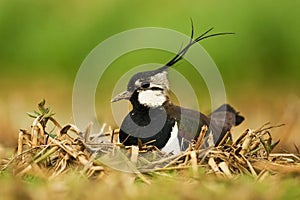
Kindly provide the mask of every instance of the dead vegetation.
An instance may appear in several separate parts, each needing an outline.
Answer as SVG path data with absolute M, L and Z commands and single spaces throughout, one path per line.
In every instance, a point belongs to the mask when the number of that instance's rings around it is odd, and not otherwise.
M 126 147 L 117 143 L 117 139 L 118 130 L 111 130 L 105 131 L 105 127 L 97 134 L 92 133 L 92 124 L 88 125 L 86 130 L 82 131 L 74 125 L 70 124 L 62 126 L 53 118 L 54 114 L 50 109 L 45 107 L 45 100 L 38 105 L 39 112 L 27 113 L 34 118 L 30 130 L 20 129 L 18 140 L 18 145 L 14 156 L 10 158 L 1 159 L 1 171 L 7 171 L 16 176 L 24 176 L 29 174 L 51 180 L 69 172 L 74 169 L 80 173 L 84 177 L 95 179 L 101 179 L 109 170 L 114 169 L 135 174 L 133 179 L 137 178 L 150 185 L 149 175 L 166 175 L 169 171 L 190 169 L 195 176 L 200 169 L 204 169 L 205 173 L 227 178 L 231 179 L 244 174 L 254 177 L 256 180 L 261 181 L 274 174 L 287 174 L 300 175 L 300 159 L 299 154 L 283 153 L 273 153 L 272 151 L 279 141 L 274 142 L 270 133 L 271 129 L 281 126 L 271 126 L 268 123 L 256 130 L 248 129 L 244 132 L 233 142 L 230 137 L 225 137 L 219 146 L 206 149 L 201 149 L 207 129 L 206 125 L 202 128 L 201 132 L 197 140 L 192 143 L 187 151 L 183 152 L 179 155 L 166 155 L 154 147 L 150 145 Z

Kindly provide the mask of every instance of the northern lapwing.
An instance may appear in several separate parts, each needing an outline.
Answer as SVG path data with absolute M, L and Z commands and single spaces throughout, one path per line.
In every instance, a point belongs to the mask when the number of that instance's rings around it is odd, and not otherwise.
M 208 35 L 212 28 L 202 34 L 193 40 L 194 29 L 192 24 L 191 41 L 166 64 L 158 69 L 150 71 L 146 71 L 135 74 L 130 80 L 127 86 L 127 90 L 113 98 L 111 101 L 114 102 L 121 100 L 129 100 L 132 105 L 132 109 L 122 122 L 119 134 L 119 141 L 127 146 L 147 143 L 155 146 L 166 153 L 178 154 L 186 149 L 189 143 L 198 136 L 203 125 L 209 126 L 208 132 L 212 137 L 209 145 L 207 141 L 209 137 L 206 137 L 206 144 L 203 148 L 212 145 L 218 145 L 226 133 L 231 130 L 232 126 L 237 126 L 245 119 L 228 104 L 224 104 L 207 116 L 197 111 L 181 107 L 173 104 L 168 93 L 169 89 L 168 72 L 168 68 L 172 66 L 182 59 L 185 54 L 192 45 L 206 38 L 233 33 L 217 33 Z

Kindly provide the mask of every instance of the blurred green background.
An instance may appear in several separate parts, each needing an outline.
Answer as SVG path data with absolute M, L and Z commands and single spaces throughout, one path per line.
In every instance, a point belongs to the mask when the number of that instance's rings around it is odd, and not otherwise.
M 132 28 L 152 26 L 173 29 L 189 35 L 190 31 L 190 17 L 194 22 L 196 36 L 212 26 L 219 32 L 228 31 L 237 33 L 233 36 L 206 40 L 201 43 L 209 53 L 216 63 L 223 77 L 228 97 L 228 101 L 244 114 L 247 119 L 242 127 L 238 127 L 237 132 L 249 128 L 257 128 L 264 123 L 270 121 L 275 124 L 286 123 L 285 128 L 278 130 L 278 137 L 283 139 L 288 145 L 296 140 L 299 127 L 300 93 L 298 87 L 300 80 L 299 56 L 300 48 L 300 26 L 299 1 L 274 1 L 269 0 L 261 1 L 220 1 L 214 0 L 208 1 L 190 0 L 186 1 L 156 0 L 151 1 L 95 0 L 84 1 L 74 0 L 57 1 L 17 0 L 0 0 L 0 121 L 0 143 L 7 145 L 13 145 L 19 128 L 25 128 L 29 126 L 30 121 L 24 113 L 35 108 L 36 103 L 44 97 L 57 113 L 57 118 L 62 124 L 72 122 L 72 85 L 79 67 L 83 60 L 94 47 L 102 41 L 115 34 Z M 116 76 L 112 81 L 119 77 L 118 66 L 122 66 L 125 62 L 128 67 L 151 62 L 165 63 L 172 55 L 165 52 L 150 51 L 146 54 L 139 52 L 132 53 L 122 57 L 115 62 L 108 77 L 115 72 Z M 100 89 L 97 99 L 106 95 L 103 102 L 98 102 L 100 120 L 113 124 L 109 111 L 109 98 L 111 94 L 103 94 L 110 92 Z M 181 65 L 177 68 L 188 75 L 190 70 Z M 205 103 L 209 97 L 205 98 L 200 102 Z M 183 42 L 178 41 L 178 46 Z

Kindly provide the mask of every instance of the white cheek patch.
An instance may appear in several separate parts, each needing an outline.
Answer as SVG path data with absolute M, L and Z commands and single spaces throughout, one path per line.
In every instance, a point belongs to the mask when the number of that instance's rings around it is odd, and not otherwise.
M 171 136 L 166 144 L 161 150 L 162 151 L 168 154 L 171 153 L 173 153 L 173 155 L 177 155 L 181 153 L 179 141 L 178 136 L 178 129 L 177 122 L 175 122 L 175 124 L 173 128 L 172 129 Z
M 146 90 L 144 91 L 140 91 L 138 97 L 138 99 L 139 103 L 145 106 L 151 107 L 155 107 L 162 106 L 165 101 L 167 100 L 165 96 L 161 90 Z

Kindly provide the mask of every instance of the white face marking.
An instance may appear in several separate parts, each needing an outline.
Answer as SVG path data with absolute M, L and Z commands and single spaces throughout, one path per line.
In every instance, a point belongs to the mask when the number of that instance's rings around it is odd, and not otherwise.
M 175 122 L 175 124 L 173 128 L 172 129 L 171 136 L 166 144 L 161 150 L 162 151 L 168 154 L 171 153 L 173 153 L 173 155 L 177 155 L 181 153 L 181 150 L 178 137 L 178 129 L 177 122 Z
M 136 87 L 140 87 L 141 85 L 141 81 L 139 79 L 135 81 L 135 85 Z
M 145 106 L 153 108 L 154 107 L 162 106 L 163 104 L 167 99 L 163 91 L 161 90 L 154 90 L 148 89 L 150 90 L 142 90 L 139 92 L 138 99 L 139 103 Z

